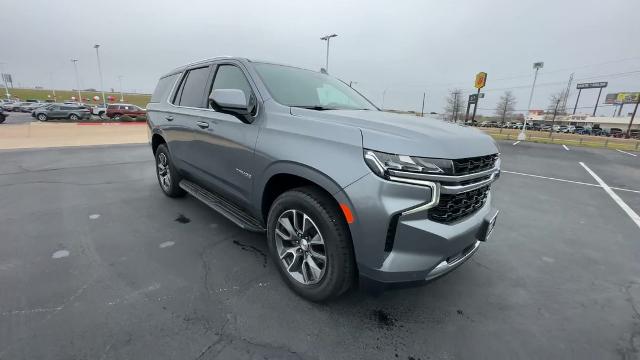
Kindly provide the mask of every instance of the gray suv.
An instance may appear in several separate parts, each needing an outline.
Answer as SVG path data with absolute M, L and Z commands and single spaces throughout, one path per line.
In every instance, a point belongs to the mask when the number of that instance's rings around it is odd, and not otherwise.
M 32 111 L 31 115 L 41 121 L 46 121 L 52 119 L 69 119 L 73 121 L 77 121 L 81 119 L 88 119 L 91 115 L 90 110 L 81 106 L 65 104 L 54 104 L 56 103 L 47 105 L 42 103 L 43 106 Z
M 147 107 L 150 142 L 156 161 L 157 177 L 162 191 L 172 198 L 189 193 L 244 229 L 266 233 L 270 253 L 284 280 L 296 293 L 314 302 L 334 298 L 357 284 L 378 290 L 394 283 L 423 282 L 443 275 L 466 261 L 491 234 L 498 212 L 491 205 L 491 185 L 501 173 L 498 146 L 490 137 L 475 129 L 438 120 L 383 112 L 345 83 L 326 74 L 293 67 L 238 58 L 215 58 L 175 69 L 161 78 Z

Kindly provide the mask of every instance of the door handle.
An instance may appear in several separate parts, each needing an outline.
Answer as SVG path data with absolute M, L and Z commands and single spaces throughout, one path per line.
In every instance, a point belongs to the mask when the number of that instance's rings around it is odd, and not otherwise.
M 168 121 L 172 121 L 174 120 L 173 116 L 172 116 L 168 115 L 170 116 L 165 116 L 165 119 Z
M 203 129 L 209 128 L 209 124 L 206 122 L 202 121 L 198 121 L 196 122 L 197 126 L 198 126 Z

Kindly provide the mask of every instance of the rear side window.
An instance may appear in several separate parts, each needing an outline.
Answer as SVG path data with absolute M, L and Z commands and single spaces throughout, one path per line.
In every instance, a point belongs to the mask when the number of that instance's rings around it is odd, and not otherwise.
M 170 92 L 179 74 L 174 74 L 160 79 L 154 91 L 150 100 L 151 103 L 156 103 L 164 101 L 168 98 Z
M 239 89 L 243 91 L 247 100 L 249 100 L 252 93 L 251 87 L 242 71 L 238 67 L 231 65 L 222 65 L 218 67 L 211 91 L 218 89 Z
M 108 109 L 114 110 L 118 108 L 118 106 L 116 105 L 108 105 L 107 108 Z
M 176 95 L 174 104 L 181 106 L 194 107 L 203 107 L 204 103 L 204 97 L 205 89 L 209 74 L 209 67 L 204 67 L 193 69 L 188 71 L 183 80 L 180 89 Z

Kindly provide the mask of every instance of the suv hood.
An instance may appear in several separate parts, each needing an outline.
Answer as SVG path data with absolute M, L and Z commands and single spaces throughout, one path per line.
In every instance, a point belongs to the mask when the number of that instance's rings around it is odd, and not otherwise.
M 353 110 L 332 110 L 318 111 L 300 108 L 291 108 L 291 115 L 308 117 L 316 119 L 359 128 L 362 133 L 364 148 L 396 154 L 425 157 L 455 159 L 488 155 L 499 151 L 496 143 L 490 136 L 475 128 L 460 125 L 433 118 L 404 115 L 381 111 Z

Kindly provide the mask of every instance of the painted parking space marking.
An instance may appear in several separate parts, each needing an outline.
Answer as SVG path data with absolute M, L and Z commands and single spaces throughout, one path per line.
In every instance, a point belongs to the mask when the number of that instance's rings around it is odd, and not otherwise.
M 172 241 L 167 241 L 165 242 L 164 242 L 160 244 L 159 245 L 160 248 L 164 248 L 173 246 L 176 243 Z
M 520 143 L 520 141 L 517 141 L 513 143 L 514 146 Z
M 65 258 L 63 257 L 68 257 L 70 253 L 69 252 L 68 250 L 59 250 L 55 252 L 54 252 L 51 257 L 54 259 Z
M 569 151 L 569 148 L 565 145 L 564 144 L 562 145 L 565 150 L 568 151 Z
M 588 186 L 597 187 L 602 187 L 599 184 L 589 183 L 571 180 L 544 176 L 532 174 L 518 172 L 503 170 L 501 170 L 501 173 L 504 173 L 525 176 L 542 179 L 549 180 L 563 182 Z M 640 194 L 640 190 L 636 190 L 628 189 L 623 188 L 611 187 L 611 189 L 621 191 L 636 193 Z
M 640 216 L 623 201 L 605 182 L 586 165 L 582 162 L 578 163 L 594 178 L 611 198 L 623 209 L 636 225 L 640 228 Z
M 616 150 L 616 151 L 635 157 L 638 155 L 631 153 L 617 149 Z

